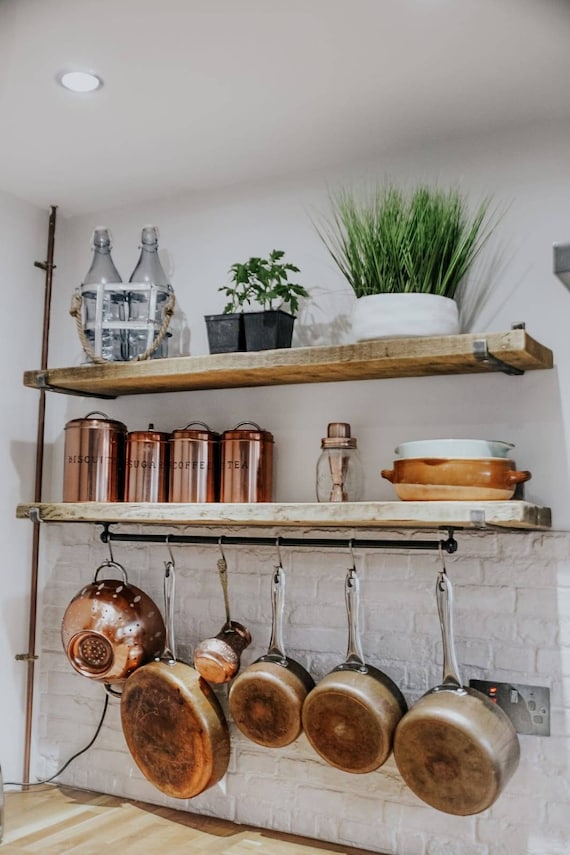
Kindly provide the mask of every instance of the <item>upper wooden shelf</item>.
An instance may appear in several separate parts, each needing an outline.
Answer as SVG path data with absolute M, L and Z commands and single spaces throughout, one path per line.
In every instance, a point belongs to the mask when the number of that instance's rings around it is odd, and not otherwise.
M 459 502 L 426 501 L 416 502 L 278 503 L 212 503 L 190 504 L 166 503 L 41 503 L 17 505 L 17 518 L 32 518 L 37 514 L 38 519 L 47 522 L 85 522 L 89 523 L 158 524 L 193 526 L 317 527 L 322 528 L 435 528 L 442 527 L 465 528 L 480 528 L 486 526 L 523 529 L 548 529 L 551 524 L 551 510 L 528 502 L 513 501 Z
M 435 337 L 375 340 L 348 345 L 308 347 L 244 353 L 158 359 L 143 362 L 113 363 L 102 365 L 89 364 L 71 367 L 24 372 L 24 384 L 29 387 L 75 394 L 108 397 L 135 394 L 244 387 L 456 374 L 495 372 L 519 373 L 529 370 L 553 368 L 553 352 L 536 341 L 522 328 L 501 332 Z

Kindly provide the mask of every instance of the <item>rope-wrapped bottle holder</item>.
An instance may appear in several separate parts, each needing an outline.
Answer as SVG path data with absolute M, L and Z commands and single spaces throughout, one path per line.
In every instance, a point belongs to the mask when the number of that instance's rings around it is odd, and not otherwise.
M 69 312 L 74 319 L 81 344 L 86 354 L 94 363 L 100 364 L 104 364 L 114 361 L 97 354 L 86 336 L 82 318 L 82 296 L 79 291 L 75 291 L 72 297 L 71 306 Z M 175 308 L 175 296 L 174 292 L 171 288 L 169 296 L 163 310 L 163 318 L 162 323 L 155 337 L 152 342 L 143 353 L 139 354 L 130 361 L 143 361 L 151 357 L 161 344 L 168 330 Z

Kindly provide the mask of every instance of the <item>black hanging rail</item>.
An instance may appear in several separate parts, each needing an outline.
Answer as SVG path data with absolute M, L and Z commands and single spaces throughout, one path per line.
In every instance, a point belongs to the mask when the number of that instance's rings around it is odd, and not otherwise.
M 372 539 L 350 538 L 314 538 L 234 536 L 159 534 L 146 533 L 138 534 L 111 531 L 109 523 L 104 523 L 100 537 L 103 543 L 122 542 L 171 544 L 214 545 L 234 546 L 232 545 L 275 546 L 277 542 L 280 547 L 310 548 L 361 549 L 424 550 L 443 550 L 449 554 L 457 552 L 458 544 L 453 535 L 453 528 L 447 528 L 447 539 L 418 540 Z

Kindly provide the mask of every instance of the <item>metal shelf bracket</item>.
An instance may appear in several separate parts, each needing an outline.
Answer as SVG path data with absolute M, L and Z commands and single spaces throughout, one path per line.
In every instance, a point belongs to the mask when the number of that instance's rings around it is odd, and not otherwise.
M 515 367 L 508 364 L 496 356 L 489 352 L 486 338 L 473 340 L 473 355 L 477 361 L 494 367 L 505 374 L 516 376 L 525 374 L 524 370 Z
M 39 371 L 36 375 L 36 386 L 42 391 L 49 391 L 69 395 L 83 397 L 89 397 L 110 400 L 114 399 L 118 396 L 92 392 L 83 390 L 79 391 L 68 389 L 51 384 L 48 379 L 48 371 Z

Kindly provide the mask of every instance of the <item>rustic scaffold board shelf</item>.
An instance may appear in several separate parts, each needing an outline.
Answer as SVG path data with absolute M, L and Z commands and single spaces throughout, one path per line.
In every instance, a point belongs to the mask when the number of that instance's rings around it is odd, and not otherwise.
M 35 518 L 47 522 L 68 522 L 181 525 L 186 526 L 216 526 L 223 527 L 246 526 L 273 528 L 285 527 L 352 528 L 437 528 L 441 527 L 478 528 L 489 526 L 523 529 L 548 529 L 552 522 L 550 509 L 522 501 L 511 500 L 502 502 L 401 502 L 293 503 L 258 503 L 254 504 L 228 503 L 179 504 L 175 503 L 51 503 L 21 504 L 17 507 L 17 518 Z
M 88 365 L 24 372 L 24 384 L 29 387 L 78 394 L 106 397 L 136 394 L 261 386 L 474 373 L 505 371 L 512 373 L 552 368 L 553 352 L 529 336 L 525 329 L 516 328 L 506 332 L 418 338 L 377 340 L 348 345 L 308 347 L 255 352 L 158 359 L 135 363 L 111 363 L 104 365 Z

